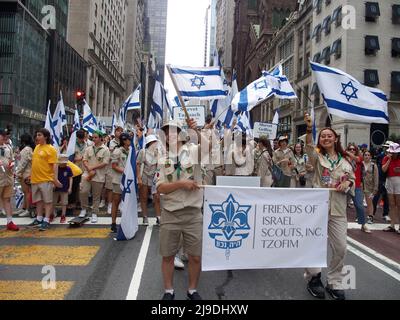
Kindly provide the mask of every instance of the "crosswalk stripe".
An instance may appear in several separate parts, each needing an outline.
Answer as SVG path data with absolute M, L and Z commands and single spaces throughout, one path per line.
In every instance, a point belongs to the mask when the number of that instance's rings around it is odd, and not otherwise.
M 96 255 L 100 248 L 99 246 L 47 246 L 31 245 L 29 246 L 0 246 L 0 265 L 17 265 L 26 266 L 39 265 L 43 266 L 47 265 L 58 266 L 87 266 L 95 255 Z
M 76 239 L 80 238 L 85 239 L 103 239 L 109 237 L 110 230 L 106 228 L 81 228 L 77 229 L 71 228 L 51 228 L 45 232 L 41 232 L 37 229 L 23 229 L 18 232 L 11 232 L 4 230 L 0 231 L 0 239 L 5 238 L 53 238 L 60 239 L 64 238 L 69 239 Z
M 7 300 L 63 300 L 69 292 L 75 283 L 71 281 L 56 281 L 56 289 L 43 289 L 41 281 L 0 281 L 0 301 Z

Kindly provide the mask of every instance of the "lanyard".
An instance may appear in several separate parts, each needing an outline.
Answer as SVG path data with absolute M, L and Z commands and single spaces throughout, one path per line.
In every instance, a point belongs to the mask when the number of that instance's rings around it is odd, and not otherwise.
M 341 154 L 339 152 L 338 157 L 338 159 L 334 161 L 330 159 L 328 154 L 325 155 L 326 158 L 329 162 L 331 166 L 331 171 L 333 171 L 336 165 L 338 165 L 342 158 Z

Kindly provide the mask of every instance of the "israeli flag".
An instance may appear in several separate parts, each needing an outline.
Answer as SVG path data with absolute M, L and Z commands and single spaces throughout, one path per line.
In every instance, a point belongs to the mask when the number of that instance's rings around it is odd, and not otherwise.
M 156 80 L 153 96 L 153 101 L 150 108 L 150 113 L 148 123 L 148 128 L 155 129 L 160 129 L 163 123 L 163 116 L 165 108 L 171 113 L 172 112 L 170 108 L 169 104 L 165 90 L 160 81 Z
M 238 131 L 246 133 L 248 136 L 253 137 L 253 130 L 254 126 L 251 120 L 251 115 L 249 111 L 246 111 L 239 115 L 237 124 L 236 125 L 234 129 L 234 131 Z
M 93 134 L 97 129 L 98 131 L 98 123 L 95 117 L 92 113 L 92 111 L 90 107 L 87 103 L 88 102 L 84 101 L 85 102 L 84 106 L 83 123 L 83 128 L 89 132 L 91 134 Z
M 56 129 L 58 121 L 59 120 L 55 120 L 54 122 L 52 115 L 51 114 L 51 101 L 49 100 L 46 117 L 45 126 L 44 128 L 48 130 L 50 133 L 50 134 L 52 141 L 52 145 L 57 149 L 59 148 L 61 141 L 60 142 L 61 139 L 59 134 L 57 134 Z
M 112 122 L 111 129 L 111 135 L 114 136 L 115 136 L 115 131 L 117 127 L 117 116 L 115 111 L 115 107 L 113 110 Z
M 312 105 L 311 111 L 312 125 L 312 129 L 313 141 L 315 145 L 317 142 L 317 128 L 316 124 L 315 109 L 314 102 Z
M 125 102 L 124 106 L 125 110 L 125 114 L 126 116 L 126 112 L 133 110 L 140 110 L 141 108 L 140 98 L 141 94 L 141 84 L 139 84 L 139 85 L 135 90 L 128 98 Z
M 270 76 L 274 77 L 279 81 L 277 82 L 270 82 L 272 83 L 272 89 L 273 92 L 275 97 L 281 99 L 287 99 L 291 100 L 293 99 L 297 99 L 297 96 L 293 88 L 288 79 L 285 75 L 282 75 L 282 67 L 280 66 L 271 73 L 263 72 L 263 75 L 267 77 Z M 273 85 L 274 84 L 276 84 L 276 86 Z
M 67 124 L 65 109 L 63 98 L 61 92 L 60 93 L 60 99 L 56 107 L 55 114 L 54 112 L 53 119 L 52 129 L 53 135 L 53 142 L 54 146 L 60 147 L 61 145 L 61 141 L 63 134 L 63 129 Z
M 121 241 L 130 240 L 134 238 L 138 230 L 137 196 L 136 187 L 137 189 L 136 178 L 136 153 L 135 148 L 133 144 L 131 144 L 131 149 L 127 161 L 123 176 L 122 175 L 121 186 L 122 193 L 121 200 L 121 206 L 120 206 L 122 215 L 121 219 L 121 223 L 119 228 L 116 240 Z
M 78 131 L 83 128 L 82 127 L 80 123 L 80 119 L 78 109 L 75 109 L 73 131 L 70 137 L 66 153 L 68 157 L 71 162 L 74 162 L 75 153 L 77 137 L 76 138 L 77 131 Z
M 261 102 L 273 96 L 274 94 L 273 88 L 280 88 L 279 82 L 277 78 L 273 76 L 268 74 L 264 74 L 261 78 L 257 79 L 240 92 L 236 94 L 233 99 L 231 107 L 234 112 L 239 111 L 241 112 L 250 111 L 257 105 Z
M 231 128 L 234 120 L 236 116 L 232 109 L 231 104 L 234 96 L 239 92 L 237 82 L 237 75 L 235 71 L 234 70 L 233 75 L 232 86 L 231 91 L 229 94 L 230 102 L 229 107 L 222 113 L 221 117 L 218 118 L 218 121 L 221 121 L 222 118 L 222 124 L 226 126 L 227 128 Z
M 24 194 L 21 190 L 20 188 L 16 188 L 15 194 L 16 208 L 17 209 L 21 209 L 23 205 L 24 201 Z
M 48 130 L 51 134 L 52 132 L 52 122 L 51 107 L 51 102 L 49 99 L 48 106 L 46 116 L 45 126 L 44 128 Z
M 378 89 L 368 87 L 362 84 L 352 76 L 340 70 L 322 65 L 310 61 L 312 70 L 314 72 L 318 85 L 328 109 L 328 112 L 341 118 L 351 120 L 368 123 L 376 123 L 387 124 L 389 123 L 387 98 L 384 92 Z
M 171 75 L 175 81 L 180 94 L 182 98 L 190 100 L 195 99 L 206 100 L 225 99 L 228 93 L 224 89 L 223 79 L 221 77 L 221 71 L 220 67 L 206 67 L 200 68 L 171 66 Z
M 224 89 L 227 94 L 226 98 L 224 99 L 220 99 L 214 100 L 211 104 L 211 113 L 213 117 L 214 118 L 218 116 L 219 115 L 230 106 L 232 100 L 232 96 L 229 93 L 231 92 L 231 88 L 229 86 L 224 73 L 222 64 L 220 60 L 219 56 L 217 52 L 215 52 L 214 57 L 214 66 L 218 66 L 220 69 L 220 74 L 221 78 L 223 81 L 223 85 Z

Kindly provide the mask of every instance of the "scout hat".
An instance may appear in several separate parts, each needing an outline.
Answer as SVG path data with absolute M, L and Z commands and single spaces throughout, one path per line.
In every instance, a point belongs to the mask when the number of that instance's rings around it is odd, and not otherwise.
M 279 143 L 283 141 L 287 141 L 288 143 L 289 140 L 287 136 L 280 136 L 278 142 Z
M 179 131 L 183 131 L 184 126 L 181 121 L 176 120 L 172 120 L 162 126 L 161 129 L 161 130 L 165 131 L 165 129 L 171 126 L 175 127 L 179 129 L 181 130 Z
M 389 147 L 389 148 L 388 152 L 391 153 L 395 154 L 400 153 L 400 145 L 396 143 L 392 143 Z
M 389 146 L 394 143 L 394 142 L 387 140 L 389 141 L 384 142 L 386 143 L 382 145 L 383 147 L 387 148 L 391 147 Z
M 68 156 L 65 154 L 60 154 L 58 157 L 58 164 L 67 164 L 69 159 L 68 160 Z
M 151 143 L 159 140 L 157 138 L 155 135 L 150 135 L 148 136 L 147 136 L 145 141 L 146 145 L 146 146 Z

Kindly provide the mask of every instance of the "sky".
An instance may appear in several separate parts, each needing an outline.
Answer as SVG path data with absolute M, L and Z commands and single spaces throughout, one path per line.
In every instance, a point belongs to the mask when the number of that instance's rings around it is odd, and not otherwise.
M 166 64 L 170 64 L 174 65 L 199 67 L 204 66 L 205 25 L 205 16 L 211 0 L 169 0 L 168 7 L 167 32 L 166 59 Z M 167 71 L 165 77 L 165 86 L 171 97 L 175 97 L 175 91 Z

